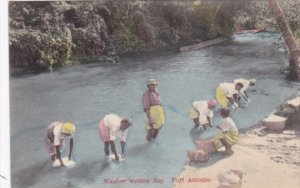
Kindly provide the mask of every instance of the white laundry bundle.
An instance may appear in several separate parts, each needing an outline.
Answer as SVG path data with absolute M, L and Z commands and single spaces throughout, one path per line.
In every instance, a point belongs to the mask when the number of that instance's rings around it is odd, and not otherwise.
M 66 167 L 70 167 L 76 164 L 75 163 L 73 160 L 69 160 L 68 157 L 64 157 L 66 158 L 62 158 L 62 160 L 64 164 Z M 52 165 L 53 167 L 57 167 L 61 166 L 60 162 L 57 158 L 53 163 Z

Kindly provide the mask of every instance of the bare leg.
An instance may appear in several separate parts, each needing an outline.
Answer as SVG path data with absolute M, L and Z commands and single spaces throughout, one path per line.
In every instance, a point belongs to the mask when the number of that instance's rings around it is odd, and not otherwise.
M 153 134 L 153 138 L 154 140 L 157 136 L 159 132 L 159 130 L 158 129 L 154 129 Z
M 153 139 L 154 129 L 155 128 L 152 128 L 148 130 L 146 138 L 149 142 L 150 141 Z
M 107 156 L 109 155 L 109 141 L 107 141 L 103 144 L 105 144 L 104 147 L 104 151 Z
M 225 151 L 225 155 L 232 155 L 234 153 L 232 149 L 231 150 L 231 146 L 229 146 L 228 150 Z
M 202 125 L 204 129 L 205 130 L 210 127 L 213 127 L 209 124 L 202 124 Z
M 56 154 L 52 154 L 54 155 L 51 155 L 51 160 L 53 163 L 56 159 Z
M 200 124 L 199 123 L 199 118 L 197 118 L 193 119 L 193 120 L 195 127 L 193 128 L 198 128 Z

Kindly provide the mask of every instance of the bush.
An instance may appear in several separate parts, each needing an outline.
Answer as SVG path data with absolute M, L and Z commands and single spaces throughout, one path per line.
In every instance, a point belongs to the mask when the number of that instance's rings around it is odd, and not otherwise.
M 72 40 L 70 31 L 68 28 L 64 28 L 64 33 L 54 34 L 54 35 L 39 31 L 40 30 L 24 30 L 16 32 L 10 32 L 10 43 L 9 47 L 10 51 L 10 67 L 17 70 L 21 70 L 27 72 L 34 72 L 43 71 L 66 64 L 71 55 L 72 44 Z
M 103 0 L 88 2 L 69 1 L 71 2 L 10 2 L 9 6 L 10 42 L 10 65 L 12 69 L 19 69 L 25 72 L 30 72 L 43 71 L 70 63 L 70 59 L 75 60 L 121 55 L 146 52 L 157 49 L 168 48 L 184 44 L 188 44 L 213 38 L 226 35 L 231 31 L 233 26 L 231 10 L 227 3 L 223 3 L 221 7 L 211 4 L 195 5 L 194 10 L 192 8 L 192 3 L 188 1 L 179 3 L 171 1 L 158 2 L 154 1 L 127 1 L 117 0 L 113 1 Z
M 208 39 L 212 39 L 217 37 L 224 36 L 232 32 L 234 24 L 233 20 L 232 19 L 232 15 L 230 15 L 230 9 L 228 9 L 228 6 L 224 6 L 223 3 L 213 4 L 202 4 L 204 3 L 196 5 L 193 6 L 198 22 L 199 26 L 205 31 L 206 37 Z
M 74 45 L 75 45 L 73 49 L 74 51 L 75 57 L 93 57 L 98 56 L 107 52 L 106 48 L 109 46 L 109 42 L 107 38 L 106 30 L 106 26 L 103 19 L 99 16 L 98 15 L 94 15 L 94 16 L 90 18 L 90 23 L 84 28 L 71 28 L 73 41 Z

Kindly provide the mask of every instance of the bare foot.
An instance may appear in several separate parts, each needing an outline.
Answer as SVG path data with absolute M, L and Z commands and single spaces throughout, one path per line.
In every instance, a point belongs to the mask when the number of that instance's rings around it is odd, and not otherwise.
M 53 163 L 56 159 L 56 154 L 52 155 L 51 156 L 51 160 Z
M 232 150 L 226 150 L 224 155 L 226 156 L 230 156 L 233 155 L 234 151 Z
M 152 128 L 148 130 L 146 138 L 149 142 L 150 141 L 153 139 L 154 132 L 154 129 Z
M 147 135 L 146 139 L 147 141 L 151 141 L 152 140 L 152 136 L 151 135 Z

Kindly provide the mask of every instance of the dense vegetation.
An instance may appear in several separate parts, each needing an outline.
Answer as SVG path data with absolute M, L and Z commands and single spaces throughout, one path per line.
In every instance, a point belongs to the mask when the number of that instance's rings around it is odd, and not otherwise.
M 50 70 L 65 65 L 90 62 L 115 62 L 119 56 L 144 54 L 156 50 L 176 48 L 182 45 L 191 44 L 228 35 L 238 27 L 247 28 L 255 28 L 259 26 L 259 14 L 253 13 L 258 17 L 254 19 L 251 15 L 256 8 L 256 4 L 246 1 L 249 6 L 245 6 L 245 1 L 238 3 L 234 1 L 212 1 L 208 4 L 200 1 L 146 1 L 97 0 L 90 2 L 9 2 L 9 23 L 10 31 L 9 35 L 10 61 L 11 74 L 17 74 L 27 72 L 37 72 Z M 292 22 L 298 29 L 299 22 Z M 266 7 L 258 10 L 264 11 Z
M 232 32 L 234 24 L 231 13 L 227 10 L 229 4 L 219 7 L 213 4 L 200 4 L 190 2 L 182 3 L 167 2 L 167 3 L 158 2 L 130 1 L 96 1 L 92 2 L 10 2 L 9 6 L 10 22 L 10 64 L 12 73 L 44 71 L 64 65 L 80 62 L 87 62 L 86 59 L 90 59 L 99 60 L 99 62 L 108 61 L 114 62 L 118 55 L 141 54 L 151 51 L 164 48 L 164 49 L 173 48 L 179 45 L 189 44 L 214 38 L 224 36 Z

